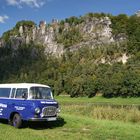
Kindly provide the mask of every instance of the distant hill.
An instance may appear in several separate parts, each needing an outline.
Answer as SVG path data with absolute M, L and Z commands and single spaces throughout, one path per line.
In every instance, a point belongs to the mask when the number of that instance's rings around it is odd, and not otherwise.
M 32 21 L 19 21 L 14 28 L 4 33 L 0 40 L 0 82 L 38 82 L 48 84 L 53 88 L 55 94 L 69 94 L 73 97 L 78 96 L 87 96 L 91 97 L 99 93 L 106 97 L 114 97 L 121 96 L 125 97 L 130 96 L 140 96 L 140 24 L 140 18 L 137 14 L 129 17 L 125 14 L 121 14 L 117 16 L 101 13 L 90 13 L 79 17 L 72 17 L 59 21 L 55 19 L 51 23 L 47 24 L 45 21 L 41 21 L 38 25 Z

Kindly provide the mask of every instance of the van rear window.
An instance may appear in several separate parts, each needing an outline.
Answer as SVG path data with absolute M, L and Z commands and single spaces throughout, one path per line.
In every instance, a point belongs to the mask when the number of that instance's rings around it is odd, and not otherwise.
M 11 89 L 12 88 L 0 88 L 0 97 L 9 97 Z

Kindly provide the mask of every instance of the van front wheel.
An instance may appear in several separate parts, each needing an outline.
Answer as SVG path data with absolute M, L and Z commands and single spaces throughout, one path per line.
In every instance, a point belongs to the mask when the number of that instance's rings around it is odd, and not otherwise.
M 12 121 L 12 125 L 16 128 L 20 128 L 22 125 L 22 120 L 20 115 L 16 113 L 17 114 L 14 114 Z

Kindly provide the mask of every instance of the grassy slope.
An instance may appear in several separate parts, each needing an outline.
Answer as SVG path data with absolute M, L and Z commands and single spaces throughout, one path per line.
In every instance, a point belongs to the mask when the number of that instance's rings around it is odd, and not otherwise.
M 16 129 L 6 124 L 0 124 L 0 140 L 12 140 L 10 139 L 19 140 L 50 140 L 48 139 L 55 140 L 76 140 L 106 140 L 139 140 L 140 138 L 140 125 L 135 123 L 126 123 L 119 121 L 96 120 L 87 116 L 77 115 L 73 113 L 71 114 L 65 110 L 62 110 L 61 117 L 64 118 L 64 122 L 63 120 L 58 121 L 58 125 L 55 125 L 55 123 L 47 125 L 41 127 L 39 123 L 39 127 L 35 125 L 33 126 L 35 127 L 29 127 L 21 129 Z M 105 102 L 106 102 L 106 99 L 100 99 L 100 96 L 95 99 L 91 99 L 87 100 L 86 98 L 70 99 L 67 97 L 58 97 L 57 99 L 61 102 L 63 108 L 67 102 L 74 100 L 73 102 L 77 103 L 78 102 L 85 102 L 101 100 Z M 112 99 L 116 101 L 112 102 L 110 99 L 111 103 L 118 103 L 116 100 L 118 99 Z M 139 102 L 137 98 L 134 102 L 138 104 Z M 134 100 L 135 99 L 130 99 L 132 104 L 132 100 Z M 121 100 L 120 103 L 124 103 Z M 127 103 L 128 105 L 128 102 L 124 102 Z M 64 104 L 62 104 L 63 101 Z

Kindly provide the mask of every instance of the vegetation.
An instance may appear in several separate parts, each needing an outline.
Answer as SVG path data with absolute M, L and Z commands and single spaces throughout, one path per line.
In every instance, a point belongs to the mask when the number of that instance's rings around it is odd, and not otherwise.
M 74 98 L 70 98 L 70 96 L 66 96 L 62 95 L 60 96 L 55 96 L 55 97 L 58 101 L 60 104 L 64 106 L 65 104 L 68 105 L 88 105 L 86 104 L 91 105 L 102 105 L 100 106 L 104 105 L 107 106 L 109 105 L 113 107 L 114 106 L 119 107 L 123 107 L 124 105 L 124 107 L 128 106 L 129 107 L 136 107 L 140 105 L 140 98 L 123 98 L 119 97 L 115 98 L 105 98 L 101 96 L 97 96 L 93 98 L 84 97 Z
M 62 116 L 66 122 L 63 126 L 60 125 L 64 123 L 60 121 L 58 125 L 52 123 L 49 125 L 47 124 L 44 126 L 40 124 L 40 127 L 36 125 L 34 127 L 22 129 L 19 130 L 12 127 L 4 124 L 0 124 L 1 136 L 0 140 L 1 139 L 9 140 L 12 136 L 15 140 L 24 140 L 25 138 L 28 140 L 50 140 L 48 139 L 55 140 L 56 138 L 59 140 L 63 140 L 67 139 L 69 140 L 73 140 L 74 137 L 79 140 L 92 140 L 93 138 L 96 140 L 112 139 L 121 140 L 126 140 L 124 139 L 131 140 L 133 139 L 138 140 L 140 139 L 139 132 L 140 128 L 139 125 L 135 124 L 118 122 L 118 121 L 95 120 L 94 119 L 80 116 L 64 114 Z
M 83 104 L 85 105 L 66 105 L 66 103 L 64 107 L 62 107 L 62 110 L 67 112 L 72 115 L 73 114 L 77 116 L 80 116 L 92 118 L 98 120 L 116 120 L 124 122 L 128 122 L 140 124 L 140 112 L 138 108 L 134 107 L 125 107 L 127 108 L 121 107 L 117 107 L 117 108 L 107 105 L 109 106 L 103 105 L 102 106 L 96 105 L 98 106 L 94 105 L 90 105 L 92 104 L 87 105 Z
M 18 36 L 17 35 L 19 36 L 19 28 L 21 26 L 23 26 L 23 29 L 28 28 L 28 32 L 30 32 L 32 28 L 36 26 L 36 24 L 32 21 L 28 21 L 25 20 L 21 21 L 17 22 L 17 23 L 14 28 L 4 33 L 2 37 L 3 38 L 5 42 L 9 42 L 10 44 L 10 37 L 14 36 Z M 11 45 L 9 44 L 8 44 L 9 46 Z
M 110 101 L 114 104 L 118 101 L 114 98 L 110 100 L 102 97 L 88 99 L 86 98 L 78 98 L 72 99 L 69 97 L 65 97 L 61 96 L 63 97 L 57 97 L 57 98 L 61 105 L 61 118 L 56 122 L 38 123 L 40 124 L 34 123 L 30 123 L 23 128 L 21 129 L 16 129 L 13 127 L 3 123 L 0 123 L 1 139 L 9 140 L 11 137 L 17 140 L 27 139 L 28 140 L 49 140 L 47 139 L 55 140 L 56 138 L 59 140 L 63 140 L 67 139 L 69 140 L 73 140 L 74 137 L 79 140 L 93 140 L 91 139 L 100 140 L 108 139 L 123 140 L 131 140 L 133 139 L 138 140 L 140 139 L 139 130 L 140 132 L 139 117 L 140 111 L 138 111 L 135 107 L 133 108 L 121 108 L 120 110 L 117 108 L 111 108 L 111 106 L 95 106 L 86 102 L 93 100 L 96 100 L 99 105 L 100 100 L 106 102 Z M 132 103 L 139 101 L 135 98 L 130 99 L 130 100 L 121 98 L 119 101 L 129 102 L 131 100 L 131 104 Z M 73 104 L 69 104 L 68 102 L 69 101 Z M 83 106 L 83 102 L 84 100 L 84 104 Z
M 121 14 L 117 16 L 110 16 L 112 22 L 113 34 L 116 35 L 120 34 L 121 33 L 125 33 L 126 35 L 127 31 L 127 28 L 129 20 L 129 17 L 128 16 L 124 14 Z
M 140 40 L 140 18 L 136 16 L 129 17 L 123 14 L 117 16 L 107 15 L 111 18 L 112 24 L 113 33 L 116 37 L 119 34 L 125 34 L 127 40 L 119 44 L 113 44 L 102 46 L 96 46 L 93 50 L 89 45 L 82 48 L 78 50 L 73 52 L 67 51 L 62 57 L 56 58 L 55 56 L 45 55 L 44 52 L 44 48 L 41 46 L 32 44 L 19 46 L 18 48 L 10 48 L 10 41 L 5 48 L 0 48 L 0 83 L 9 82 L 36 82 L 50 85 L 53 89 L 55 95 L 63 94 L 67 94 L 73 97 L 85 96 L 90 97 L 100 94 L 105 97 L 109 98 L 114 97 L 140 97 L 140 49 L 139 44 Z M 93 17 L 100 18 L 106 16 L 106 14 L 96 14 L 90 13 L 82 17 L 72 17 L 60 22 L 59 31 L 56 38 L 59 43 L 63 43 L 66 48 L 81 42 L 84 39 L 79 30 L 79 25 L 83 23 L 87 18 L 92 19 Z M 14 34 L 14 31 L 21 25 L 25 25 L 31 27 L 35 26 L 35 23 L 30 21 L 22 21 L 17 23 L 15 29 L 7 32 L 3 36 L 7 42 L 10 35 Z M 116 60 L 126 53 L 129 58 L 125 64 Z M 64 30 L 65 23 L 69 23 L 69 27 Z M 101 60 L 104 59 L 104 62 Z
M 65 54 L 58 58 L 57 57 L 44 54 L 44 47 L 42 46 L 31 44 L 26 45 L 24 44 L 16 48 L 11 48 L 9 38 L 17 33 L 17 28 L 21 25 L 25 25 L 32 28 L 35 24 L 32 22 L 19 22 L 14 29 L 4 33 L 3 38 L 7 43 L 5 47 L 0 49 L 0 83 L 27 82 L 35 82 L 50 85 L 52 88 L 57 100 L 60 102 L 61 110 L 62 110 L 61 117 L 57 122 L 44 123 L 34 124 L 36 123 L 31 123 L 20 130 L 14 128 L 3 123 L 0 123 L 1 139 L 8 140 L 12 138 L 19 140 L 25 139 L 30 140 L 59 139 L 63 140 L 64 139 L 73 140 L 73 138 L 80 140 L 102 140 L 106 139 L 121 140 L 133 140 L 131 139 L 139 140 L 140 124 L 140 77 L 140 18 L 135 16 L 129 17 L 125 15 L 121 15 L 115 16 L 109 15 L 112 21 L 113 35 L 117 37 L 118 34 L 124 34 L 127 39 L 126 41 L 119 44 L 112 44 L 104 46 L 97 46 L 92 50 L 90 45 L 73 52 L 67 51 Z M 63 21 L 61 21 L 58 34 L 56 38 L 59 43 L 63 43 L 66 48 L 81 42 L 82 36 L 78 29 L 78 25 L 83 23 L 87 19 L 92 20 L 92 17 L 101 18 L 107 15 L 103 13 L 99 14 L 90 13 L 82 17 L 72 17 Z M 116 60 L 126 53 L 129 58 L 125 64 Z M 70 26 L 64 33 L 64 24 L 68 22 Z M 77 98 L 69 98 L 71 97 L 79 97 Z
M 37 25 L 32 21 L 24 20 L 21 21 L 17 22 L 16 26 L 14 27 L 17 29 L 19 29 L 20 25 L 21 26 L 25 27 L 29 29 Z
M 83 39 L 81 34 L 78 28 L 74 27 L 72 27 L 72 28 L 62 33 L 61 31 L 60 34 L 57 35 L 57 41 L 58 43 L 62 43 L 65 47 L 66 48 L 67 48 L 82 41 L 82 39 Z
M 100 53 L 100 48 L 94 49 L 95 50 L 87 49 L 82 49 L 78 51 L 72 53 L 68 53 L 60 58 L 51 57 L 51 56 L 46 57 L 43 53 L 43 47 L 36 46 L 36 50 L 34 46 L 25 46 L 20 47 L 16 52 L 15 50 L 14 57 L 11 52 L 10 48 L 1 52 L 1 56 L 0 63 L 3 67 L 1 67 L 1 82 L 37 82 L 41 83 L 48 84 L 53 88 L 55 94 L 58 95 L 62 93 L 68 94 L 72 97 L 86 96 L 91 97 L 95 96 L 95 95 L 100 93 L 105 97 L 119 97 L 117 96 L 126 97 L 140 97 L 140 84 L 139 53 L 129 59 L 128 63 L 126 64 L 112 62 L 112 65 L 108 64 L 108 62 L 103 64 L 97 64 L 95 63 L 98 58 L 106 57 L 106 50 L 104 53 Z M 111 60 L 112 57 L 116 57 L 113 55 L 107 57 L 106 59 Z M 5 52 L 8 55 L 4 55 Z

